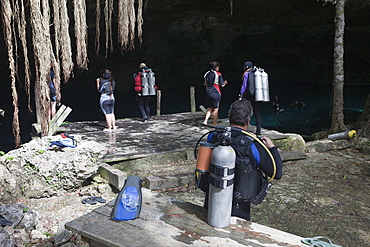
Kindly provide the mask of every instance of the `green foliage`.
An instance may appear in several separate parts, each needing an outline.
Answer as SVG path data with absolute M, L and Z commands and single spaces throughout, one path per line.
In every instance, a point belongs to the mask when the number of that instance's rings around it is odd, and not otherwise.
M 45 232 L 44 235 L 50 238 L 51 237 L 53 237 L 53 234 L 49 232 Z
M 40 150 L 36 152 L 36 156 L 37 155 L 45 153 L 45 150 Z
M 40 168 L 39 167 L 28 162 L 27 162 L 25 166 L 26 168 L 34 170 L 35 172 L 39 172 L 40 170 Z
M 10 161 L 14 159 L 16 157 L 5 157 L 7 158 L 5 159 Z
M 57 189 L 59 188 L 57 188 L 59 184 L 54 184 L 49 187 L 52 188 L 55 192 Z
M 5 152 L 4 151 L 0 151 L 0 156 L 4 156 L 5 154 Z
M 24 192 L 26 190 L 27 186 L 28 185 L 25 185 L 21 187 L 21 191 Z

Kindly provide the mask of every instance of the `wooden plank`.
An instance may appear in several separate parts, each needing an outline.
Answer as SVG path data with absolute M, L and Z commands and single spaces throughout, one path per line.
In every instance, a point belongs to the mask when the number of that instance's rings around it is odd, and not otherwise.
M 92 212 L 89 213 L 70 222 L 66 223 L 65 227 L 81 235 L 85 238 L 91 240 L 92 246 L 98 246 L 121 247 L 130 246 L 134 247 L 139 246 L 151 246 L 189 246 L 179 241 L 175 240 L 173 235 L 169 234 L 172 231 L 168 228 L 174 228 L 165 224 L 161 221 L 150 218 L 152 213 L 148 212 L 142 212 L 140 218 L 128 221 L 116 221 L 110 219 L 110 214 L 113 206 L 114 200 L 105 205 L 96 209 Z
M 156 115 L 159 116 L 161 115 L 161 90 L 157 90 L 157 96 L 156 100 L 157 98 L 156 111 Z
M 57 130 L 58 128 L 68 116 L 72 110 L 70 107 L 66 107 L 65 105 L 62 105 L 58 110 L 55 116 L 51 120 L 49 124 L 49 128 L 48 135 L 50 136 L 54 134 Z

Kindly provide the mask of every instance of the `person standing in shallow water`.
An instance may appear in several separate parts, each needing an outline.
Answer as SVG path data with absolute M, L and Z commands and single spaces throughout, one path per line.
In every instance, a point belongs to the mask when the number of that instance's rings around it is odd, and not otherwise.
M 102 111 L 105 116 L 106 122 L 108 127 L 103 130 L 105 131 L 111 131 L 115 129 L 116 129 L 115 122 L 114 106 L 115 106 L 114 90 L 116 85 L 114 78 L 112 74 L 112 71 L 108 69 L 104 69 L 102 72 L 102 76 L 96 79 L 96 83 L 97 89 L 101 94 L 100 99 L 100 106 Z
M 211 68 L 204 76 L 204 81 L 205 79 L 204 85 L 206 88 L 206 104 L 208 108 L 206 114 L 203 124 L 207 126 L 209 117 L 212 115 L 213 119 L 213 126 L 217 126 L 218 115 L 221 98 L 221 87 L 227 86 L 227 80 L 224 80 L 222 75 L 219 71 L 220 67 L 220 63 L 217 61 L 210 62 Z

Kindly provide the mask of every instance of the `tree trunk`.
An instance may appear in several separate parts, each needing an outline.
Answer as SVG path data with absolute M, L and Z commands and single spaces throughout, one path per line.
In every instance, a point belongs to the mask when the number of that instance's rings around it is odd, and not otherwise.
M 332 117 L 331 122 L 330 133 L 334 133 L 344 131 L 347 129 L 344 123 L 344 113 L 343 109 L 344 101 L 343 91 L 344 83 L 344 68 L 343 64 L 344 54 L 344 35 L 345 19 L 344 8 L 345 4 L 345 0 L 338 0 L 336 3 L 335 29 L 334 46 L 334 67 L 333 90 L 332 113 Z
M 366 101 L 365 105 L 364 110 L 361 114 L 357 123 L 356 126 L 359 130 L 359 134 L 362 136 L 365 136 L 369 137 L 370 135 L 370 94 L 369 94 Z

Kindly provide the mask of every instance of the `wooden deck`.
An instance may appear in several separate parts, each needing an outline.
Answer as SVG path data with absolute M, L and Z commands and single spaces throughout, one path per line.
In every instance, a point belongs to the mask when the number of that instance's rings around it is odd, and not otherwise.
M 79 234 L 89 243 L 91 247 L 125 247 L 154 246 L 158 247 L 167 246 L 175 247 L 184 246 L 251 246 L 255 247 L 264 246 L 283 246 L 287 247 L 292 246 L 303 246 L 300 242 L 301 237 L 233 217 L 230 226 L 223 228 L 214 228 L 207 224 L 206 219 L 207 215 L 205 209 L 196 205 L 180 201 L 152 191 L 143 188 L 143 204 L 141 214 L 137 219 L 128 221 L 116 221 L 109 218 L 114 204 L 114 200 L 73 221 L 66 223 L 65 227 L 70 230 Z

